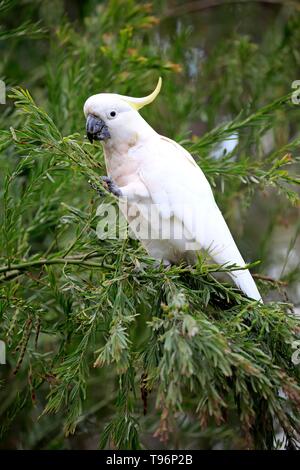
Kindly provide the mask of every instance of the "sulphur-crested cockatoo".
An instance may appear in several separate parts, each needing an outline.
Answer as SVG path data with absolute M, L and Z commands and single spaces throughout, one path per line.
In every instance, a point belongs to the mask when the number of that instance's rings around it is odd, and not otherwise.
M 171 139 L 159 135 L 142 117 L 138 111 L 155 99 L 161 89 L 161 78 L 156 88 L 148 97 L 136 98 L 108 93 L 97 94 L 88 98 L 84 105 L 87 135 L 90 141 L 97 140 L 102 141 L 108 176 L 103 177 L 106 187 L 119 199 L 119 204 L 136 236 L 140 239 L 150 256 L 166 263 L 178 263 L 182 262 L 195 263 L 200 250 L 205 250 L 216 263 L 244 267 L 245 263 L 216 203 L 210 186 L 205 176 L 190 154 L 182 147 Z M 236 285 L 250 298 L 261 300 L 261 296 L 249 271 L 245 269 L 238 269 L 230 274 Z

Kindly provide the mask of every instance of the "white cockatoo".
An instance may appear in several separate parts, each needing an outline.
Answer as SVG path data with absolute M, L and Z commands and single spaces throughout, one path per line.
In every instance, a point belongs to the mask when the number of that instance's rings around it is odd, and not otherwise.
M 112 93 L 103 93 L 94 95 L 88 98 L 84 105 L 87 135 L 90 141 L 97 140 L 102 142 L 108 176 L 102 177 L 106 187 L 118 198 L 120 206 L 128 221 L 129 225 L 145 247 L 150 256 L 165 263 L 177 264 L 183 261 L 192 264 L 196 263 L 200 250 L 205 250 L 217 264 L 244 267 L 245 263 L 238 249 L 227 225 L 216 203 L 210 186 L 205 176 L 191 155 L 181 146 L 174 141 L 157 133 L 143 118 L 138 111 L 143 107 L 153 101 L 160 92 L 161 77 L 154 92 L 143 98 L 135 98 Z M 261 296 L 248 269 L 238 269 L 229 273 L 235 283 L 248 297 L 261 301 Z

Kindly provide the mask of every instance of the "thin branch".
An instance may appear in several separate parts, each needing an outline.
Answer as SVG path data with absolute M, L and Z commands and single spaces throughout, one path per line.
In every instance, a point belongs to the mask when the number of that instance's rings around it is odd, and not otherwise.
M 99 258 L 99 254 L 97 251 L 93 251 L 87 254 L 81 254 L 70 257 L 56 258 L 42 258 L 38 260 L 34 260 L 2 266 L 0 268 L 0 273 L 5 273 L 0 278 L 0 282 L 10 280 L 20 275 L 25 271 L 28 271 L 32 268 L 48 265 L 74 265 L 95 268 L 102 268 L 115 270 L 114 266 L 106 264 L 93 262 L 88 259 Z M 254 265 L 246 265 L 242 267 L 231 266 L 227 267 L 221 265 L 210 264 L 206 265 L 207 273 L 221 272 L 219 273 L 228 273 L 233 271 L 249 269 L 249 267 Z M 287 286 L 288 282 L 277 280 L 268 276 L 254 273 L 252 276 L 257 279 L 264 280 L 280 286 Z M 177 267 L 175 272 L 179 273 L 202 274 L 197 272 L 197 269 L 188 266 L 186 267 Z
M 38 260 L 34 260 L 21 263 L 8 265 L 0 267 L 0 273 L 14 272 L 14 274 L 21 271 L 25 271 L 33 267 L 37 267 L 45 265 L 50 265 L 61 264 L 65 265 L 69 264 L 74 265 L 80 265 L 88 267 L 99 268 L 112 268 L 114 267 L 101 263 L 96 263 L 91 261 L 87 261 L 87 257 L 85 254 L 82 258 L 81 254 L 79 259 L 77 256 L 62 258 L 52 258 L 48 259 L 46 258 L 42 258 Z M 92 256 L 89 258 L 96 258 L 100 256 L 98 255 L 96 256 Z
M 256 3 L 276 5 L 284 5 L 289 4 L 296 7 L 296 3 L 292 0 L 288 1 L 289 0 L 205 0 L 203 1 L 195 1 L 172 7 L 172 9 L 168 10 L 163 16 L 163 18 L 167 18 L 172 17 L 188 14 L 194 13 L 208 9 L 221 6 L 239 4 Z
M 252 276 L 257 279 L 267 281 L 274 284 L 282 286 L 288 286 L 288 283 L 285 281 L 277 280 L 271 277 L 265 275 L 253 273 Z

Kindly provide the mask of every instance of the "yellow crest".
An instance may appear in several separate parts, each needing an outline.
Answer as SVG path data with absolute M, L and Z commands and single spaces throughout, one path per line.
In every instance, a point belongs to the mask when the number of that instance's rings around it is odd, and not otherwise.
M 120 95 L 120 97 L 136 110 L 138 110 L 149 104 L 155 100 L 161 89 L 162 81 L 161 77 L 160 76 L 156 87 L 154 91 L 149 95 L 145 97 L 140 98 L 136 98 L 127 96 L 124 96 Z

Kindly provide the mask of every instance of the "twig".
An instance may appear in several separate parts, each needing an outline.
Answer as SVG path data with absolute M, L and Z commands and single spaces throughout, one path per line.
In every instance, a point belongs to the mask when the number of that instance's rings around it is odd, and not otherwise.
M 8 265 L 0 267 L 0 273 L 8 273 L 12 271 L 16 274 L 21 271 L 25 271 L 31 268 L 46 265 L 65 264 L 78 265 L 83 265 L 89 267 L 94 267 L 101 268 L 99 267 L 111 268 L 116 269 L 111 266 L 101 263 L 97 263 L 90 261 L 86 261 L 87 257 L 86 255 L 80 255 L 80 258 L 77 256 L 61 258 L 51 258 L 53 259 L 42 258 L 38 260 L 34 260 L 26 262 L 15 264 Z M 93 259 L 99 257 L 99 255 L 93 256 Z
M 216 7 L 221 6 L 238 4 L 257 3 L 266 4 L 281 5 L 285 5 L 288 3 L 294 6 L 297 6 L 293 0 L 288 1 L 286 0 L 205 0 L 201 1 L 194 1 L 180 5 L 174 7 L 166 12 L 163 16 L 163 18 L 167 18 L 181 15 L 194 13 L 197 12 Z
M 253 273 L 252 275 L 254 278 L 266 281 L 273 283 L 277 285 L 283 286 L 287 286 L 289 284 L 285 281 L 277 280 L 271 277 L 265 275 Z
M 87 259 L 99 258 L 99 254 L 97 251 L 93 251 L 87 254 L 81 254 L 70 257 L 56 258 L 42 258 L 38 260 L 34 260 L 21 263 L 5 265 L 0 267 L 0 272 L 4 275 L 0 277 L 0 281 L 9 280 L 20 275 L 23 271 L 27 271 L 32 268 L 47 265 L 77 265 L 95 268 L 103 268 L 115 270 L 115 267 L 107 264 L 92 262 Z M 249 265 L 245 265 L 244 267 L 228 267 L 220 265 L 209 264 L 206 266 L 207 270 L 205 274 L 217 272 L 232 272 L 232 271 L 249 269 Z M 288 286 L 287 282 L 274 279 L 266 275 L 258 274 L 252 274 L 254 278 L 263 280 L 282 286 Z M 200 274 L 193 268 L 189 266 L 187 267 L 178 267 L 178 273 L 182 273 L 187 272 L 191 274 Z

